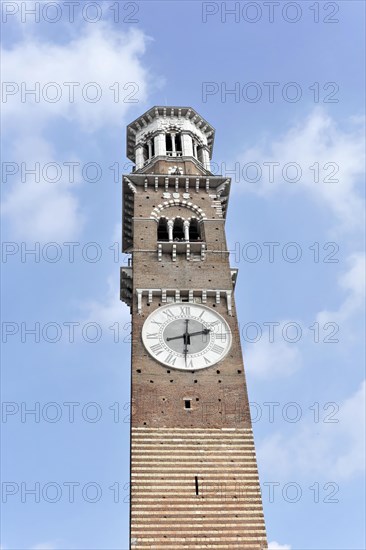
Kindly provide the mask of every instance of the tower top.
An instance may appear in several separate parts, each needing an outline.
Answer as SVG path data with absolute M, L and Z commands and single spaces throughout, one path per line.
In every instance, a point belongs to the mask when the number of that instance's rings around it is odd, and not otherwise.
M 159 160 L 182 161 L 180 160 L 191 161 L 201 173 L 209 173 L 215 133 L 215 129 L 191 107 L 167 106 L 154 106 L 127 126 L 127 156 L 136 166 L 136 171 L 144 171 L 149 168 Z

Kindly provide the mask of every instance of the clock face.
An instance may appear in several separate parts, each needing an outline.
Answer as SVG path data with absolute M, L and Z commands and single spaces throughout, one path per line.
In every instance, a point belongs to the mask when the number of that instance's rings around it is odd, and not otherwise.
M 159 308 L 149 315 L 143 326 L 142 337 L 144 345 L 152 357 L 168 367 L 184 370 L 196 370 L 212 366 L 224 358 L 231 346 L 232 338 L 229 326 L 223 317 L 208 307 L 197 304 L 184 302 L 168 304 Z

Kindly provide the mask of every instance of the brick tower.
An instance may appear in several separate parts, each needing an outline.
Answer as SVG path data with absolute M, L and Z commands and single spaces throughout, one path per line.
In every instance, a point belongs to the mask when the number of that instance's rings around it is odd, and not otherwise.
M 130 548 L 135 550 L 226 549 L 263 550 L 267 545 L 254 444 L 234 296 L 237 270 L 230 268 L 225 235 L 225 223 L 230 187 L 230 179 L 212 174 L 209 170 L 215 131 L 194 109 L 185 107 L 153 107 L 127 127 L 127 156 L 136 165 L 132 173 L 123 177 L 123 251 L 132 255 L 132 265 L 121 268 L 121 299 L 130 306 L 132 317 L 132 371 Z

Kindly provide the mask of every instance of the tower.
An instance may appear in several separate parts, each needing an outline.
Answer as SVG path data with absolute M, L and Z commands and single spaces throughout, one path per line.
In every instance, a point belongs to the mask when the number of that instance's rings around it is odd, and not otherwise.
M 136 550 L 225 549 L 258 550 L 267 548 L 265 528 L 234 294 L 237 270 L 230 267 L 225 235 L 225 223 L 231 180 L 209 172 L 215 130 L 194 109 L 186 107 L 153 107 L 127 127 L 127 156 L 136 165 L 132 173 L 123 177 L 123 251 L 132 255 L 131 265 L 121 268 L 121 299 L 130 306 L 132 316 L 131 457 L 130 548 Z

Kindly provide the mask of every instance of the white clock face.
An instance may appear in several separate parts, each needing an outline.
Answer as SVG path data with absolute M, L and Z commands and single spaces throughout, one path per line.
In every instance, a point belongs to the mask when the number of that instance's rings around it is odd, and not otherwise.
M 232 338 L 229 326 L 223 317 L 208 307 L 197 304 L 184 302 L 168 304 L 159 308 L 149 315 L 143 326 L 142 333 L 143 342 L 147 350 L 153 358 L 168 367 L 184 370 L 196 370 L 209 367 L 222 360 L 228 352 L 231 346 Z

